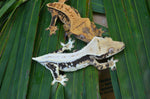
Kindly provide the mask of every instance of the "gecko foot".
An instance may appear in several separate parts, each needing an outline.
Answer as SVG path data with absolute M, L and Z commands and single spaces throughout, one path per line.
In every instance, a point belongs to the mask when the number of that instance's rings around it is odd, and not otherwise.
M 101 27 L 99 30 L 99 36 L 103 36 L 101 35 L 106 31 L 101 30 L 103 29 Z
M 53 34 L 55 34 L 57 29 L 57 26 L 51 26 L 47 28 L 46 29 L 46 30 L 50 30 L 50 36 Z
M 116 62 L 118 62 L 118 60 L 113 60 L 113 58 L 111 58 L 111 59 L 104 63 L 99 63 L 95 61 L 95 64 L 93 64 L 97 66 L 95 67 L 99 70 L 108 69 L 106 68 L 111 68 L 111 70 L 115 70 L 116 68 Z
M 67 44 L 65 44 L 61 42 L 62 47 L 63 46 L 62 50 L 72 50 L 70 49 L 74 48 L 73 42 L 74 43 L 76 41 L 72 40 L 71 39 L 70 37 L 69 40 Z
M 109 63 L 111 67 L 110 67 L 112 71 L 115 70 L 116 70 L 116 62 L 118 62 L 117 58 L 116 60 L 112 60 L 114 59 L 112 57 L 111 60 L 108 60 Z
M 60 75 L 55 79 L 53 80 L 51 84 L 54 85 L 56 83 L 54 82 L 59 82 L 60 83 L 64 86 L 67 84 L 64 82 L 69 80 L 70 79 L 66 78 L 66 75 Z

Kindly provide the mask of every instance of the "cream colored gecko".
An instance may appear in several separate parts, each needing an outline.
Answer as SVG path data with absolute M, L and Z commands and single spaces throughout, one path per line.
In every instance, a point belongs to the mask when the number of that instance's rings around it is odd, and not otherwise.
M 63 75 L 59 74 L 59 71 L 70 72 L 76 71 L 80 69 L 84 68 L 90 65 L 92 65 L 98 69 L 98 70 L 102 70 L 107 68 L 111 68 L 113 70 L 115 67 L 116 62 L 118 62 L 118 60 L 113 60 L 113 58 L 109 60 L 110 57 L 118 53 L 124 49 L 125 47 L 124 42 L 114 41 L 110 38 L 106 37 L 107 38 L 98 37 L 94 37 L 85 47 L 80 50 L 76 52 L 70 53 L 60 53 L 63 52 L 65 50 L 71 50 L 69 49 L 73 48 L 73 41 L 69 40 L 69 43 L 65 44 L 60 44 L 63 45 L 62 51 L 59 51 L 59 53 L 50 53 L 39 57 L 31 58 L 34 60 L 38 62 L 47 68 L 51 73 L 53 77 L 52 85 L 56 82 L 58 82 L 65 86 L 65 81 L 68 81 L 68 78 L 66 78 L 66 75 Z M 106 59 L 107 61 L 105 62 L 102 60 Z

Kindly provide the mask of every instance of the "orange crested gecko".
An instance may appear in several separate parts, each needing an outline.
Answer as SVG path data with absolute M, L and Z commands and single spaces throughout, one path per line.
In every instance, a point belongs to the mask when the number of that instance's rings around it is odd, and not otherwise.
M 105 32 L 101 30 L 103 29 L 97 29 L 94 23 L 95 22 L 90 22 L 89 18 L 82 18 L 77 10 L 72 7 L 71 7 L 68 5 L 67 5 L 63 3 L 67 0 L 59 0 L 59 2 L 49 3 L 47 4 L 48 10 L 49 11 L 51 12 L 52 17 L 51 22 L 49 26 L 46 30 L 50 30 L 50 35 L 55 34 L 55 33 L 57 29 L 57 26 L 56 28 L 55 24 L 58 18 L 65 24 L 63 26 L 67 36 L 70 37 L 71 34 L 74 34 L 76 37 L 77 38 L 85 42 L 88 42 L 92 40 L 94 38 L 92 37 L 99 36 L 103 35 L 101 34 Z

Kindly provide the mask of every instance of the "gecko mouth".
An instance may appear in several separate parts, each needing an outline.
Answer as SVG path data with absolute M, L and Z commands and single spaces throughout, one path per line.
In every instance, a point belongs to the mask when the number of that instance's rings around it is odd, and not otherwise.
M 96 60 L 100 63 L 104 63 L 109 61 L 107 60 L 110 60 L 114 57 L 112 56 L 122 51 L 125 47 L 125 44 L 118 52 L 113 54 L 109 55 L 109 53 L 107 53 L 101 56 L 96 56 Z
M 109 60 L 114 57 L 112 56 L 107 58 L 101 59 L 95 59 L 100 63 L 104 63 L 109 61 L 107 60 Z

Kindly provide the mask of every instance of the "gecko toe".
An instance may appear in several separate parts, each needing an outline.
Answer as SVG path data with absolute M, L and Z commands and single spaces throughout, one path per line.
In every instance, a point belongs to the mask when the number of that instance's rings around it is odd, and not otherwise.
M 56 82 L 58 82 L 54 79 L 51 84 L 52 85 L 56 84 L 54 83 Z

